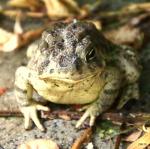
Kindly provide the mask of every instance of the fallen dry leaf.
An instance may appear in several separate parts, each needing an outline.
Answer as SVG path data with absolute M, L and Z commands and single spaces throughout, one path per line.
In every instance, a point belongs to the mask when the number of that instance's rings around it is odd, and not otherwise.
M 14 28 L 14 33 L 10 32 L 7 31 L 1 28 L 0 31 L 0 51 L 7 52 L 13 51 L 19 44 L 20 40 L 20 36 L 23 32 L 23 30 L 20 23 L 20 14 L 22 13 L 18 12 L 18 14 L 17 14 L 15 23 Z
M 16 34 L 14 34 L 5 30 L 1 28 L 0 29 L 0 51 L 7 52 L 13 51 L 18 45 L 19 43 L 19 36 Z
M 60 118 L 66 120 L 71 120 L 71 117 L 65 113 L 61 113 L 57 116 Z
M 126 20 L 129 15 L 130 17 L 128 18 L 131 18 L 131 16 L 135 16 L 136 13 L 137 15 L 142 12 L 149 12 L 150 8 L 150 2 L 146 2 L 144 3 L 132 3 L 125 6 L 120 9 L 119 9 L 115 11 L 114 10 L 110 11 L 106 11 L 105 13 L 105 11 L 100 13 L 99 16 L 107 18 L 108 16 L 108 19 L 117 18 L 122 18 L 122 21 L 124 19 L 121 17 L 124 17 Z
M 29 8 L 30 10 L 34 10 L 33 11 L 38 9 L 41 8 L 42 5 L 41 4 L 39 0 L 11 0 L 9 1 L 8 1 L 7 5 L 9 6 L 16 7 L 25 8 Z
M 38 12 L 28 11 L 26 12 L 22 12 L 21 15 L 21 19 L 26 17 L 37 18 L 41 18 L 47 15 L 43 12 Z M 11 10 L 3 9 L 2 11 L 1 9 L 1 14 L 4 14 L 2 15 L 7 16 L 11 18 L 15 18 L 18 14 L 20 11 L 21 10 Z
M 98 20 L 86 20 L 89 22 L 93 23 L 96 27 L 98 30 L 102 30 L 102 23 Z
M 112 42 L 117 44 L 120 45 L 127 45 L 131 46 L 136 49 L 139 49 L 141 46 L 143 42 L 143 38 L 144 36 L 143 34 L 138 28 L 130 26 L 129 24 L 125 25 L 120 27 L 121 28 L 114 29 L 110 31 L 105 32 L 104 34 L 106 37 L 107 38 L 112 41 Z
M 149 144 L 150 146 L 150 133 L 145 133 L 143 136 L 131 144 L 129 145 L 127 149 L 145 149 Z
M 132 133 L 124 139 L 125 141 L 129 142 L 133 142 L 137 140 L 141 135 L 142 134 L 142 130 L 138 130 Z
M 59 149 L 58 145 L 53 141 L 52 140 L 44 139 L 37 139 L 35 140 L 25 142 L 27 143 L 22 144 L 17 148 L 19 149 Z
M 150 9 L 150 2 L 144 2 L 146 3 L 141 3 L 133 4 L 135 3 L 128 5 L 128 6 L 123 8 L 123 10 L 128 12 L 129 11 L 133 11 L 138 10 L 136 11 L 141 10 L 149 11 Z
M 21 46 L 26 44 L 30 41 L 32 41 L 41 35 L 41 34 L 46 27 L 47 26 L 43 27 L 32 30 L 25 32 L 22 36 L 22 43 L 19 45 Z
M 1 28 L 0 29 L 0 45 L 6 43 L 9 39 L 9 38 L 13 36 L 13 33 L 7 31 Z
M 80 14 L 80 9 L 77 3 L 75 2 L 77 1 L 71 0 L 43 0 L 47 9 L 47 13 L 50 18 L 56 19 L 61 18 L 68 17 Z
M 46 27 L 42 27 L 40 28 L 28 31 L 24 33 L 20 34 L 16 33 L 12 33 L 0 28 L 0 51 L 6 52 L 10 52 L 25 45 L 34 40 L 41 35 L 41 34 Z

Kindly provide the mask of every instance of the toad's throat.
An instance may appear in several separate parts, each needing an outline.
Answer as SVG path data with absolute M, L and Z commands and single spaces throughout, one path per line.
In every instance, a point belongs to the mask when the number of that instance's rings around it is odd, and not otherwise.
M 99 73 L 88 76 L 85 78 L 78 80 L 64 79 L 56 78 L 47 78 L 37 81 L 37 79 L 34 80 L 34 78 L 32 79 L 32 83 L 34 87 L 38 92 L 38 93 L 46 99 L 50 101 L 55 103 L 66 104 L 84 104 L 89 103 L 97 99 L 100 92 L 104 85 L 104 83 L 100 76 L 101 75 L 100 71 Z

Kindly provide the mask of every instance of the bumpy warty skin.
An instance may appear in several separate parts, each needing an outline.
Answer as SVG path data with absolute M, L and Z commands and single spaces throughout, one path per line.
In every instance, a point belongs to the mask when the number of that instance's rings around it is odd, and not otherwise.
M 90 117 L 90 126 L 94 125 L 95 118 L 101 113 L 110 107 L 117 97 L 121 99 L 118 107 L 122 107 L 130 98 L 138 98 L 139 96 L 138 80 L 140 75 L 140 67 L 137 54 L 133 49 L 124 46 L 124 47 L 119 46 L 112 43 L 104 37 L 100 31 L 91 23 L 80 21 L 76 22 L 68 23 L 58 23 L 51 25 L 48 29 L 43 32 L 41 40 L 38 45 L 38 48 L 34 52 L 26 67 L 19 67 L 16 72 L 15 87 L 15 92 L 21 111 L 25 117 L 25 128 L 29 128 L 29 119 L 34 121 L 38 128 L 43 129 L 43 127 L 40 123 L 36 115 L 36 110 L 48 110 L 47 108 L 42 106 L 35 102 L 32 96 L 34 90 L 36 92 L 47 100 L 51 102 L 62 104 L 89 104 L 85 113 L 78 122 L 76 127 L 78 127 L 84 122 L 87 117 Z

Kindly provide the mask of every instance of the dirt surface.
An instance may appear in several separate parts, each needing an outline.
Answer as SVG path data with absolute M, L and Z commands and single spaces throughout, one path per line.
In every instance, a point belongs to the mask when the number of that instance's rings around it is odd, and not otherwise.
M 70 147 L 75 139 L 80 135 L 81 131 L 76 131 L 75 127 L 73 127 L 75 123 L 75 121 L 66 121 L 58 119 L 47 121 L 44 123 L 47 129 L 48 130 L 44 133 L 37 129 L 36 128 L 30 131 L 25 131 L 22 124 L 23 120 L 22 118 L 11 118 L 9 119 L 1 119 L 1 122 L 0 122 L 2 126 L 1 129 L 1 133 L 5 134 L 7 134 L 2 136 L 1 141 L 2 146 L 7 149 L 16 149 L 18 145 L 26 141 L 26 140 L 38 138 L 49 138 L 57 142 L 61 148 L 62 148 L 66 149 Z M 6 128 L 3 126 L 7 126 L 7 130 L 6 132 Z M 7 137 L 7 142 L 6 140 Z M 67 126 L 67 130 L 66 128 Z
M 8 53 L 2 53 L 1 51 L 0 56 L 0 69 L 1 67 L 0 72 L 1 72 L 0 75 L 0 87 L 9 88 L 13 88 L 14 82 L 14 77 L 15 71 L 17 67 L 24 64 L 26 60 L 25 55 L 25 50 L 21 50 L 19 51 Z

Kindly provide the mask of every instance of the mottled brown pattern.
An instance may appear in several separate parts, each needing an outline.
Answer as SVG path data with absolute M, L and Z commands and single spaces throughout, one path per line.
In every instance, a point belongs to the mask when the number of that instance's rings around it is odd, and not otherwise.
M 47 107 L 43 107 L 33 100 L 33 90 L 37 91 L 40 96 L 51 102 L 63 104 L 89 104 L 86 109 L 86 111 L 77 123 L 76 127 L 79 127 L 89 116 L 90 118 L 89 126 L 94 125 L 95 119 L 96 117 L 111 106 L 117 97 L 120 98 L 119 109 L 131 98 L 138 98 L 139 96 L 138 80 L 140 75 L 140 67 L 137 56 L 133 49 L 126 47 L 121 47 L 112 43 L 103 36 L 102 33 L 97 30 L 95 26 L 91 23 L 77 21 L 68 24 L 62 23 L 58 23 L 50 26 L 50 28 L 43 32 L 41 41 L 33 56 L 29 62 L 27 67 L 21 67 L 17 69 L 15 84 L 20 90 L 16 88 L 16 96 L 22 112 L 25 118 L 25 129 L 30 127 L 29 119 L 33 120 L 36 125 L 40 130 L 44 130 L 36 114 L 36 110 L 48 110 Z M 22 92 L 21 88 L 27 90 L 27 94 Z

